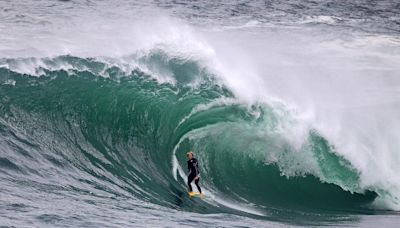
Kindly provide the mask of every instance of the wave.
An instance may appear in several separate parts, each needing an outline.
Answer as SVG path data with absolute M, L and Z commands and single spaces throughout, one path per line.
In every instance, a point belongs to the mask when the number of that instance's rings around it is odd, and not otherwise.
M 371 204 L 381 192 L 361 186 L 359 172 L 350 162 L 336 153 L 335 147 L 315 129 L 306 132 L 306 141 L 299 147 L 292 144 L 285 129 L 295 121 L 285 106 L 277 101 L 273 103 L 247 103 L 237 98 L 231 90 L 217 81 L 215 75 L 194 60 L 176 58 L 157 50 L 146 56 L 134 58 L 130 68 L 122 67 L 103 60 L 70 56 L 36 59 L 3 59 L 0 71 L 0 120 L 1 148 L 6 156 L 1 158 L 0 172 L 3 177 L 17 177 L 33 183 L 50 184 L 56 187 L 66 187 L 76 192 L 89 191 L 101 195 L 111 195 L 131 197 L 168 207 L 209 213 L 222 211 L 259 216 L 267 216 L 274 211 L 292 216 L 288 211 L 313 211 L 317 210 L 362 213 L 369 213 Z M 193 149 L 201 162 L 202 180 L 209 198 L 193 209 L 193 202 L 187 199 L 184 173 L 185 153 Z M 172 72 L 170 80 L 160 81 L 157 75 L 153 75 L 154 69 Z M 22 66 L 31 66 L 28 70 Z

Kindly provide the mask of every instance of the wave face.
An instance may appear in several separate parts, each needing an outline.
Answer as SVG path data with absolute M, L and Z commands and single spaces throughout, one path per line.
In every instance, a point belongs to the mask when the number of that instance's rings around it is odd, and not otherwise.
M 107 5 L 95 4 L 91 6 L 70 2 L 57 3 L 45 18 L 39 17 L 48 1 L 42 1 L 26 15 L 13 15 L 12 10 L 18 10 L 21 5 L 10 6 L 1 27 L 15 26 L 0 42 L 0 162 L 1 223 L 12 226 L 42 225 L 99 227 L 180 225 L 219 226 L 342 225 L 368 223 L 369 215 L 397 221 L 400 182 L 396 176 L 399 158 L 396 152 L 398 119 L 398 64 L 398 35 L 387 29 L 382 21 L 363 23 L 350 20 L 338 11 L 329 16 L 315 16 L 309 8 L 299 20 L 293 12 L 288 17 L 276 16 L 247 18 L 248 11 L 260 5 L 232 5 L 222 3 L 216 8 L 237 11 L 241 17 L 224 15 L 219 18 L 213 9 L 197 20 L 191 18 L 198 11 L 190 4 L 184 5 L 168 3 L 146 4 L 120 2 L 115 6 L 116 12 L 110 13 Z M 187 198 L 185 153 L 192 149 L 200 161 L 201 183 L 207 196 L 204 200 Z M 355 32 L 355 38 L 346 33 L 348 26 L 369 27 Z M 144 21 L 132 13 L 140 8 L 145 10 L 140 15 L 152 18 Z M 33 30 L 39 40 L 26 39 Z M 301 13 L 300 3 L 290 7 Z M 73 13 L 65 13 L 65 7 L 72 7 Z M 57 27 L 68 18 L 67 27 Z M 343 31 L 343 37 L 336 37 L 336 31 Z M 230 25 L 225 17 L 234 19 Z M 181 16 L 171 15 L 169 9 Z
M 232 206 L 224 201 L 246 205 L 250 203 L 257 209 L 254 213 L 264 215 L 263 211 L 295 209 L 312 211 L 316 208 L 330 210 L 337 209 L 364 212 L 368 204 L 377 196 L 373 193 L 353 194 L 332 183 L 341 183 L 353 191 L 357 191 L 358 175 L 345 160 L 335 155 L 327 141 L 315 132 L 310 132 L 308 145 L 297 151 L 282 137 L 277 129 L 279 115 L 270 107 L 260 105 L 246 106 L 238 102 L 229 90 L 215 83 L 193 62 L 177 63 L 179 60 L 169 60 L 168 66 L 195 76 L 203 74 L 203 80 L 194 86 L 179 81 L 174 85 L 167 83 L 161 84 L 138 69 L 126 76 L 118 67 L 107 68 L 102 62 L 68 56 L 63 56 L 51 61 L 61 61 L 72 66 L 82 66 L 86 69 L 102 68 L 109 78 L 103 78 L 90 71 L 68 70 L 43 70 L 45 75 L 37 77 L 17 73 L 7 69 L 2 68 L 1 111 L 2 152 L 8 156 L 2 158 L 2 175 L 16 181 L 22 176 L 27 181 L 16 185 L 23 189 L 32 182 L 74 194 L 97 192 L 118 197 L 132 197 L 167 207 L 205 212 L 230 211 Z M 185 162 L 185 151 L 194 150 L 201 161 L 202 181 L 207 193 L 216 198 L 214 203 L 200 207 L 185 199 L 185 180 L 174 177 L 173 156 L 184 166 Z M 303 162 L 295 156 L 309 156 L 316 159 Z M 253 213 L 245 208 L 237 209 L 236 213 Z M 321 175 L 322 180 L 312 174 Z M 158 60 L 163 54 L 156 54 Z

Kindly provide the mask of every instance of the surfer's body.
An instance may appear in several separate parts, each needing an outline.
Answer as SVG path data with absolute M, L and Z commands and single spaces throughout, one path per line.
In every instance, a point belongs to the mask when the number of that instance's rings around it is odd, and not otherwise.
M 200 177 L 200 173 L 198 165 L 198 160 L 193 156 L 193 152 L 189 152 L 187 153 L 189 160 L 187 161 L 188 165 L 188 169 L 189 173 L 188 178 L 188 182 L 189 194 L 191 194 L 193 192 L 191 184 L 192 181 L 195 180 L 195 183 L 200 194 L 202 193 L 201 189 L 199 185 Z

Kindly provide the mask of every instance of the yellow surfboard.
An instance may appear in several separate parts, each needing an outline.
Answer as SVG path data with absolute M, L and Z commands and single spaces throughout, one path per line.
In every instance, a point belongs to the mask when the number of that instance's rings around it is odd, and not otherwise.
M 195 197 L 204 198 L 205 197 L 204 193 L 201 193 L 201 194 L 197 192 L 188 192 L 189 196 L 191 197 Z

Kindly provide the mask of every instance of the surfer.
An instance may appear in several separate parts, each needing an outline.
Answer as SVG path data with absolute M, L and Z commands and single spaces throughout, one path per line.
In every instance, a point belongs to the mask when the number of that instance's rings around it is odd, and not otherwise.
M 203 194 L 199 185 L 200 175 L 198 164 L 198 160 L 195 158 L 194 157 L 194 153 L 191 151 L 187 153 L 187 155 L 189 160 L 187 161 L 188 165 L 188 172 L 189 170 L 188 181 L 189 193 L 190 195 L 194 194 L 192 188 L 191 183 L 194 179 L 195 181 L 195 183 L 200 194 Z

